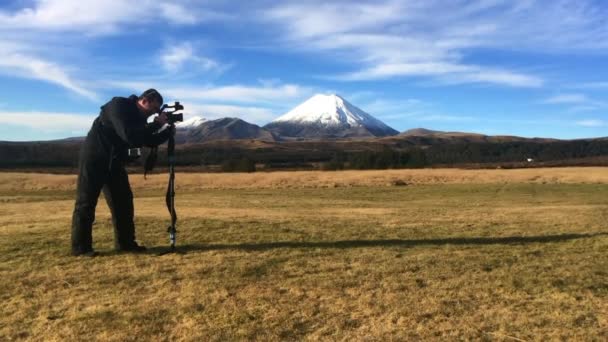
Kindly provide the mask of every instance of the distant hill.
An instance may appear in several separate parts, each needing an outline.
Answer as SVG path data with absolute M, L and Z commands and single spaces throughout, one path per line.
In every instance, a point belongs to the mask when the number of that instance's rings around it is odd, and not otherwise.
M 192 125 L 188 127 L 177 130 L 176 139 L 176 143 L 198 143 L 213 140 L 224 140 L 247 139 L 252 139 L 266 141 L 276 141 L 277 137 L 271 132 L 256 125 L 237 118 L 222 118 L 220 119 L 200 122 L 198 125 Z
M 413 128 L 415 129 L 410 129 L 403 132 L 398 135 L 403 136 L 419 136 L 432 135 L 438 133 L 442 133 L 441 131 L 429 130 L 430 129 L 420 128 Z
M 532 141 L 537 142 L 553 142 L 560 141 L 559 139 L 543 138 L 527 138 L 515 136 L 490 136 L 477 133 L 436 131 L 423 128 L 415 128 L 403 132 L 396 136 L 384 138 L 391 140 L 405 140 L 417 145 L 430 145 L 443 144 L 466 143 L 488 143 L 511 142 L 521 141 L 522 142 L 528 142 Z

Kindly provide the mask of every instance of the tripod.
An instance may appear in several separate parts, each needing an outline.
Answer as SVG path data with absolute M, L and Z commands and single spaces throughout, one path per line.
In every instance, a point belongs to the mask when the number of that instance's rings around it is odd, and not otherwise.
M 165 105 L 161 108 L 161 112 L 167 113 L 169 128 L 172 133 L 169 137 L 167 151 L 168 155 L 169 175 L 169 180 L 165 199 L 167 208 L 171 217 L 171 225 L 166 229 L 169 234 L 170 244 L 170 249 L 167 253 L 175 252 L 176 248 L 176 237 L 177 233 L 176 226 L 177 216 L 175 210 L 175 131 L 175 122 L 183 122 L 183 114 L 179 113 L 180 114 L 174 113 L 180 110 L 183 110 L 183 106 L 179 102 L 175 102 L 174 106 Z M 170 111 L 163 111 L 167 108 L 174 108 Z
M 174 133 L 170 135 L 168 142 L 168 153 L 169 175 L 169 179 L 168 186 L 166 194 L 166 204 L 171 217 L 171 224 L 168 228 L 169 237 L 170 241 L 170 251 L 173 252 L 175 251 L 176 238 L 176 224 L 177 218 L 175 210 L 175 191 L 174 187 L 175 183 L 175 173 L 174 169 L 175 161 L 174 151 L 175 145 L 175 140 Z M 175 132 L 174 128 L 174 124 L 172 122 L 170 129 Z

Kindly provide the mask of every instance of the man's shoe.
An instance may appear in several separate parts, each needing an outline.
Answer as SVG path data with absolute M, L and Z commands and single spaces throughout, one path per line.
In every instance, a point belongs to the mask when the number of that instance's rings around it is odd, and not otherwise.
M 71 254 L 73 255 L 71 256 L 79 256 L 94 257 L 98 255 L 99 254 L 95 251 L 91 249 L 92 250 L 87 250 L 83 251 L 79 250 L 73 250 Z

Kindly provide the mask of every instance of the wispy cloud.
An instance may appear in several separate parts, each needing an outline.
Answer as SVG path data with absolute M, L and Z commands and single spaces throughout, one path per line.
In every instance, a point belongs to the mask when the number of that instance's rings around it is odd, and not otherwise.
M 116 32 L 120 25 L 141 20 L 151 20 L 155 17 L 144 16 L 140 13 L 155 13 L 159 12 L 140 11 L 149 6 L 133 6 L 124 0 L 112 1 L 88 1 L 84 2 L 72 0 L 37 0 L 32 3 L 30 7 L 24 8 L 14 13 L 0 13 L 0 28 L 25 29 L 40 29 L 60 31 L 70 31 L 79 30 L 86 34 L 104 34 Z
M 295 105 L 314 94 L 314 89 L 295 84 L 283 83 L 279 80 L 261 80 L 259 85 L 248 85 L 234 84 L 230 85 L 184 86 L 172 84 L 165 84 L 161 81 L 153 82 L 136 82 L 108 81 L 104 83 L 109 87 L 124 89 L 137 93 L 152 86 L 159 90 L 167 102 L 172 101 L 179 101 L 183 103 L 188 116 L 202 116 L 209 119 L 224 117 L 237 117 L 247 121 L 259 124 L 263 124 L 280 115 L 285 113 Z
M 427 103 L 416 99 L 401 99 L 395 100 L 375 97 L 370 99 L 363 98 L 356 102 L 359 107 L 368 113 L 382 120 L 399 120 L 425 116 L 426 115 L 434 110 L 432 104 Z
M 486 83 L 517 87 L 538 87 L 546 83 L 542 77 L 511 67 L 481 65 L 469 62 L 468 54 L 475 49 L 485 49 L 544 52 L 578 50 L 601 51 L 608 46 L 608 30 L 604 22 L 607 13 L 606 9 L 589 1 L 574 2 L 560 1 L 550 3 L 531 0 L 518 0 L 514 1 L 498 0 L 475 2 L 460 0 L 447 2 L 436 0 L 422 2 L 390 1 L 354 4 L 350 2 L 337 1 L 330 3 L 313 1 L 301 2 L 284 2 L 266 11 L 263 18 L 283 28 L 283 42 L 291 47 L 312 52 L 323 51 L 329 56 L 350 62 L 358 68 L 349 73 L 335 75 L 336 79 L 352 81 L 383 79 L 397 77 L 429 77 L 449 83 Z
M 303 99 L 313 94 L 313 89 L 296 84 L 246 85 L 237 84 L 216 86 L 212 85 L 202 86 L 190 85 L 192 86 L 184 86 L 172 84 L 162 84 L 166 82 L 160 81 L 155 82 L 135 82 L 109 81 L 105 82 L 108 86 L 135 91 L 141 91 L 152 86 L 156 86 L 165 98 L 186 101 L 186 100 L 198 102 L 219 103 L 231 104 L 236 103 L 245 103 L 275 105 L 294 102 L 294 100 Z
M 564 94 L 561 94 L 544 99 L 541 103 L 545 104 L 554 105 L 563 105 L 570 106 L 567 111 L 573 112 L 577 112 L 594 111 L 602 109 L 608 107 L 608 103 L 590 98 L 585 94 L 579 93 L 568 93 Z
M 403 128 L 415 126 L 425 122 L 443 123 L 468 122 L 477 120 L 470 116 L 447 114 L 442 113 L 434 104 L 416 98 L 398 99 L 398 100 L 382 98 L 381 94 L 371 91 L 348 94 L 349 98 L 356 102 L 359 107 L 368 113 L 388 123 L 393 124 L 398 128 Z M 401 127 L 405 122 L 408 126 Z
M 475 66 L 471 66 L 473 70 L 463 73 L 456 73 L 445 75 L 439 80 L 445 83 L 457 84 L 468 83 L 486 83 L 506 86 L 526 88 L 535 88 L 542 87 L 545 82 L 542 78 L 536 76 L 510 71 L 491 68 L 484 68 Z
M 339 1 L 329 2 L 312 1 L 306 2 L 287 2 L 265 11 L 265 15 L 270 19 L 286 23 L 291 36 L 300 38 L 313 37 L 322 37 L 332 34 L 359 31 L 365 31 L 375 28 L 380 23 L 398 22 L 407 14 L 402 11 L 403 6 L 396 2 L 364 3 L 356 3 Z M 346 18 L 357 18 L 357 20 L 339 20 Z
M 568 111 L 572 113 L 587 112 L 591 112 L 599 110 L 606 106 L 601 106 L 590 104 L 592 105 L 582 105 L 574 106 L 568 109 Z
M 188 68 L 188 73 L 193 73 L 198 70 L 205 71 L 211 71 L 222 72 L 230 66 L 220 64 L 220 63 L 210 58 L 199 55 L 191 42 L 180 42 L 175 46 L 166 46 L 161 53 L 160 60 L 164 69 L 172 74 Z
M 584 120 L 578 121 L 577 120 L 576 125 L 584 127 L 591 127 L 595 128 L 600 127 L 608 127 L 608 121 L 601 120 L 595 119 L 586 119 L 588 120 Z
M 38 111 L 30 112 L 17 112 L 7 111 L 5 112 L 0 112 L 0 124 L 24 127 L 48 132 L 53 131 L 63 132 L 68 131 L 77 131 L 83 134 L 90 128 L 95 116 L 88 115 L 69 113 L 43 112 Z
M 97 101 L 99 96 L 93 91 L 88 89 L 80 82 L 71 76 L 67 70 L 61 66 L 54 63 L 35 56 L 33 56 L 15 51 L 7 51 L 6 48 L 4 52 L 0 57 L 0 72 L 8 75 L 32 79 L 40 80 L 61 86 L 93 101 Z
M 586 103 L 590 101 L 588 97 L 584 94 L 576 93 L 570 94 L 562 94 L 550 97 L 544 100 L 543 99 L 543 103 L 548 104 L 582 104 Z
M 34 0 L 30 6 L 11 13 L 0 11 L 0 29 L 39 29 L 78 32 L 86 34 L 114 34 L 123 28 L 142 23 L 151 23 L 163 18 L 163 22 L 177 25 L 190 25 L 216 16 L 213 12 L 195 7 L 190 6 L 187 1 L 139 1 L 136 7 L 129 0 L 115 0 L 111 1 L 97 0 L 86 1 L 72 0 Z
M 417 113 L 429 110 L 432 106 L 422 101 L 415 99 L 394 100 L 382 99 L 377 98 L 370 101 L 361 101 L 362 105 L 368 113 L 375 115 L 384 115 L 398 113 Z M 401 114 L 405 116 L 410 114 Z
M 436 76 L 438 75 L 471 72 L 472 67 L 448 63 L 402 63 L 398 64 L 381 64 L 359 71 L 337 76 L 337 79 L 354 81 L 361 80 L 384 79 L 396 76 Z
M 202 13 L 195 13 L 198 11 L 192 9 L 192 7 L 188 8 L 182 5 L 176 3 L 160 2 L 159 1 L 158 6 L 163 17 L 167 19 L 171 22 L 177 24 L 187 24 L 191 25 L 199 22 L 203 19 Z
M 200 116 L 211 120 L 226 117 L 236 117 L 252 123 L 262 125 L 284 113 L 267 108 L 247 106 L 227 105 L 199 104 L 191 104 L 186 102 L 184 104 L 188 114 L 187 117 Z
M 220 20 L 232 25 L 237 31 L 251 24 L 261 28 L 252 33 L 273 49 L 287 48 L 322 55 L 345 64 L 352 71 L 330 75 L 331 79 L 346 81 L 379 80 L 400 77 L 425 77 L 442 84 L 483 83 L 512 87 L 542 87 L 547 80 L 527 69 L 527 65 L 495 65 L 480 62 L 471 57 L 481 50 L 550 52 L 557 51 L 604 51 L 608 46 L 608 29 L 604 22 L 608 12 L 606 8 L 588 0 L 547 2 L 536 0 L 492 0 L 471 2 L 466 0 L 445 1 L 431 0 L 422 2 L 391 0 L 353 2 L 340 0 L 330 1 L 313 0 L 304 2 L 288 0 L 273 6 L 259 2 L 237 6 L 222 1 L 199 3 L 188 0 L 142 0 L 135 6 L 127 0 L 106 1 L 102 0 L 33 0 L 24 3 L 27 7 L 15 10 L 0 10 L 0 33 L 24 31 L 47 35 L 52 32 L 67 33 L 82 36 L 113 35 L 140 30 L 155 25 L 197 25 Z M 216 59 L 201 53 L 190 42 L 184 42 L 181 49 L 172 49 L 162 53 L 160 62 L 167 71 L 174 72 L 193 66 L 202 71 L 223 71 L 227 66 Z M 75 80 L 55 82 L 81 95 L 89 91 Z M 67 75 L 65 64 L 46 56 L 28 54 L 60 69 Z M 602 87 L 601 82 L 590 86 Z M 273 32 L 269 36 L 260 32 Z
M 79 52 L 81 60 L 75 61 L 65 55 L 66 50 L 80 51 L 89 44 L 86 37 L 93 38 L 102 35 L 119 35 L 128 30 L 144 25 L 159 24 L 176 26 L 191 25 L 206 21 L 226 19 L 228 17 L 203 6 L 194 6 L 189 0 L 177 1 L 141 1 L 135 7 L 131 2 L 124 0 L 109 1 L 99 0 L 84 1 L 72 0 L 34 0 L 22 3 L 26 6 L 16 10 L 0 9 L 0 47 L 3 52 L 0 56 L 0 73 L 17 77 L 39 80 L 55 84 L 93 101 L 99 101 L 97 94 L 80 78 L 95 77 L 83 74 L 83 69 L 88 69 L 87 58 L 82 56 L 86 52 Z M 212 59 L 197 55 L 190 45 L 185 45 L 180 49 L 172 49 L 173 53 L 166 53 L 162 62 L 167 70 L 175 71 L 184 66 L 192 66 L 204 71 L 209 70 L 223 71 L 226 67 Z
M 608 89 L 608 82 L 587 82 L 589 83 L 584 83 L 572 86 L 572 88 L 585 89 Z
M 308 88 L 293 84 L 285 84 L 280 86 L 270 87 L 262 86 L 262 87 L 239 85 L 233 85 L 202 88 L 192 87 L 187 88 L 183 87 L 168 88 L 164 91 L 171 96 L 178 98 L 217 101 L 253 103 L 275 103 L 284 101 L 286 99 L 295 99 L 300 98 L 306 94 L 310 93 Z
M 378 65 L 368 69 L 336 76 L 334 79 L 350 81 L 387 79 L 399 76 L 426 76 L 437 77 L 440 82 L 444 84 L 479 83 L 489 83 L 517 87 L 539 87 L 543 85 L 544 81 L 538 77 L 502 70 L 481 67 L 473 65 L 464 65 L 449 63 L 403 63 L 401 64 L 386 64 Z

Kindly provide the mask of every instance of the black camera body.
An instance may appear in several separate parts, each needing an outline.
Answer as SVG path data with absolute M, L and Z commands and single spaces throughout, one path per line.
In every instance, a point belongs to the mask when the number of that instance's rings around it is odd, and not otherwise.
M 180 114 L 172 114 L 168 116 L 168 123 L 170 124 L 174 124 L 177 122 L 183 122 L 183 114 L 179 113 Z
M 176 112 L 184 109 L 183 105 L 180 104 L 180 102 L 175 102 L 174 105 L 168 105 L 166 104 L 161 107 L 161 112 L 165 114 L 166 114 L 168 121 L 167 119 L 168 124 L 173 125 L 177 122 L 183 122 L 183 113 L 176 113 Z M 165 110 L 169 108 L 170 110 Z

